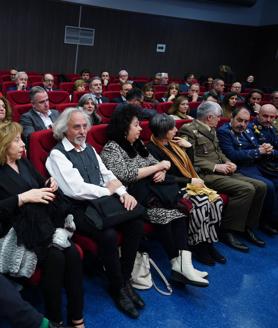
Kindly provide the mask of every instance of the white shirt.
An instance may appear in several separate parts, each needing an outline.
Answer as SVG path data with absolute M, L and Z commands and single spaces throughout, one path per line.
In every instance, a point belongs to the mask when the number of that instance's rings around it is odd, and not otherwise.
M 74 168 L 72 162 L 65 157 L 65 155 L 56 149 L 52 150 L 46 162 L 46 167 L 51 176 L 54 177 L 64 194 L 71 198 L 79 200 L 88 200 L 97 198 L 108 195 L 111 195 L 110 190 L 104 186 L 113 179 L 117 179 L 113 173 L 105 167 L 100 157 L 93 148 L 95 152 L 99 165 L 100 171 L 102 175 L 103 179 L 103 185 L 101 186 L 85 182 L 83 178 L 79 172 L 77 168 Z M 75 148 L 69 140 L 64 136 L 62 143 L 64 147 L 67 152 Z M 116 190 L 116 193 L 120 196 L 126 193 L 126 189 L 123 185 Z M 82 152 L 86 147 L 85 142 L 82 146 Z
M 34 109 L 35 111 L 43 121 L 46 128 L 49 128 L 50 125 L 51 127 L 53 123 L 51 119 L 50 120 L 51 110 L 48 110 L 47 115 L 42 114 L 42 113 L 37 111 Z

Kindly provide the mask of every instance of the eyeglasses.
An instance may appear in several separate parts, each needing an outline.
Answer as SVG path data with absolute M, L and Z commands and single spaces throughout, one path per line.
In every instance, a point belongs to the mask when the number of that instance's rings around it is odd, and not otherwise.
M 48 79 L 43 81 L 47 82 L 54 82 L 54 80 L 52 79 Z

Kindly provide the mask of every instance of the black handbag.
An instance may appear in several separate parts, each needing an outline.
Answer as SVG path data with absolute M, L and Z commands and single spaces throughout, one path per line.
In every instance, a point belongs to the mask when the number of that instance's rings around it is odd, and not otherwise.
M 86 209 L 85 213 L 87 217 L 89 222 L 94 225 L 97 229 L 101 230 L 118 225 L 124 222 L 137 218 L 144 216 L 147 213 L 144 207 L 138 203 L 136 207 L 132 210 L 126 210 L 120 200 L 118 196 L 113 195 L 111 196 L 104 196 L 90 201 Z

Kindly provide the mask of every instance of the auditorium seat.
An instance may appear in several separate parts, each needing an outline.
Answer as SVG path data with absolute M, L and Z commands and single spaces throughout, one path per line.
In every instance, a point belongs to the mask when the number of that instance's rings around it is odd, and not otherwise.
M 51 109 L 56 109 L 56 105 L 59 104 L 64 103 L 68 103 L 70 102 L 69 93 L 66 91 L 62 91 L 58 90 L 60 91 L 54 91 L 48 92 L 49 101 L 49 105 Z
M 37 82 L 41 82 L 43 78 L 43 75 L 39 75 L 35 74 L 37 75 L 28 75 L 28 79 L 29 83 L 33 85 L 33 83 Z
M 157 92 L 164 92 L 164 94 L 167 90 L 167 85 L 153 85 L 154 91 Z
M 106 123 L 110 122 L 112 114 L 113 114 L 114 110 L 118 104 L 116 103 L 103 103 L 98 105 L 98 113 L 102 118 L 102 123 Z
M 78 103 L 68 102 L 67 103 L 63 103 L 59 104 L 56 105 L 56 110 L 58 110 L 60 112 L 64 111 L 66 108 L 71 107 L 77 107 Z
M 120 83 L 109 83 L 107 86 L 107 91 L 119 91 L 121 90 L 121 86 Z
M 120 92 L 118 91 L 104 91 L 103 94 L 104 97 L 108 97 L 110 101 L 114 98 L 120 97 Z
M 29 91 L 9 91 L 7 94 L 7 98 L 10 103 L 11 106 L 14 107 L 14 105 L 21 105 L 30 103 L 30 98 Z
M 79 102 L 79 100 L 81 97 L 82 96 L 87 93 L 89 92 L 85 91 L 81 92 L 75 91 L 74 90 L 72 98 L 72 102 L 77 103 Z
M 74 82 L 61 82 L 59 85 L 59 89 L 65 91 L 67 91 L 70 95 L 73 92 Z
M 165 91 L 155 91 L 154 96 L 155 94 L 155 99 L 159 100 L 163 97 L 165 96 Z
M 18 122 L 20 122 L 20 119 L 21 115 L 27 112 L 32 108 L 32 104 L 30 103 L 26 103 L 28 104 L 18 105 L 14 105 L 13 108 L 12 113 L 12 117 L 13 121 Z
M 156 109 L 158 113 L 167 113 L 169 109 L 172 105 L 174 103 L 170 102 L 166 102 L 162 103 L 158 103 L 156 106 Z
M 5 96 L 6 95 L 9 88 L 17 85 L 15 84 L 17 83 L 10 81 L 4 81 L 2 84 L 2 92 Z

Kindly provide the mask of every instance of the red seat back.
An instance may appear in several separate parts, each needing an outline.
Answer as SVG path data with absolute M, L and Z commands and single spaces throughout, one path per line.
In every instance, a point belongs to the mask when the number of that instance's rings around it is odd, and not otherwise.
M 16 83 L 11 81 L 4 81 L 2 84 L 2 90 L 3 94 L 6 94 L 8 89 L 11 87 L 16 86 Z
M 66 91 L 71 94 L 73 92 L 74 82 L 61 82 L 59 85 L 59 89 L 64 90 L 62 91 Z
M 71 107 L 77 107 L 78 103 L 74 103 L 68 102 L 70 103 L 66 103 L 58 104 L 56 106 L 56 110 L 58 110 L 60 112 L 64 111 L 66 108 Z
M 7 98 L 9 101 L 12 107 L 14 107 L 14 105 L 21 105 L 30 103 L 30 98 L 29 91 L 9 91 L 7 94 Z
M 159 100 L 163 97 L 165 96 L 165 91 L 155 91 L 155 97 L 158 101 Z
M 102 118 L 102 123 L 106 123 L 110 122 L 112 114 L 113 114 L 114 110 L 118 104 L 116 103 L 103 103 L 98 105 L 98 113 Z
M 85 91 L 81 92 L 75 91 L 74 90 L 72 98 L 72 102 L 77 103 L 78 103 L 80 98 L 85 94 L 89 92 Z
M 103 94 L 104 97 L 108 97 L 110 101 L 114 98 L 120 97 L 120 92 L 118 91 L 104 91 Z
M 170 102 L 163 102 L 165 103 L 160 103 L 156 105 L 156 109 L 158 113 L 167 113 L 169 109 L 172 105 L 174 103 Z
M 55 109 L 57 104 L 65 103 L 69 103 L 70 102 L 69 93 L 66 91 L 50 91 L 52 92 L 48 92 L 49 101 L 49 105 L 51 109 Z
M 153 85 L 154 91 L 157 92 L 164 92 L 164 94 L 167 90 L 167 85 Z
M 26 104 L 20 105 L 14 105 L 13 108 L 12 113 L 12 117 L 13 121 L 18 122 L 20 122 L 20 119 L 21 115 L 27 112 L 32 108 L 32 104 L 30 103 Z
M 88 131 L 87 138 L 87 142 L 93 146 L 96 150 L 99 154 L 106 143 L 108 141 L 106 133 L 107 129 L 107 124 L 101 124 L 99 125 L 94 126 Z
M 119 91 L 121 90 L 121 86 L 120 83 L 109 83 L 107 87 L 107 91 Z

